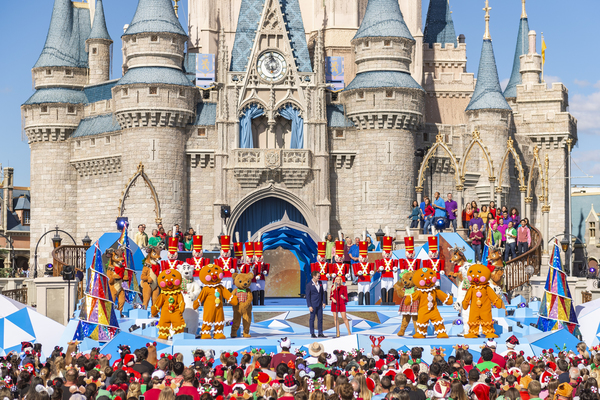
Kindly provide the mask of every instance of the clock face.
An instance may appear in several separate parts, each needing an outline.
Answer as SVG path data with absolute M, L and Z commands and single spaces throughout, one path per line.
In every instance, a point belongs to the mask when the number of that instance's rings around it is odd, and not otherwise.
M 258 60 L 257 67 L 258 72 L 261 78 L 269 82 L 273 82 L 278 81 L 284 77 L 287 71 L 287 65 L 285 59 L 282 54 L 274 51 L 267 51 L 260 56 Z

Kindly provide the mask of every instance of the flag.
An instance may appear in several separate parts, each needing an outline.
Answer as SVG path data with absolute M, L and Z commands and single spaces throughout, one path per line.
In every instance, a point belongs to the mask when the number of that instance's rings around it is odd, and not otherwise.
M 543 36 L 542 34 L 541 43 L 542 60 L 543 66 L 545 63 L 546 48 L 546 44 Z

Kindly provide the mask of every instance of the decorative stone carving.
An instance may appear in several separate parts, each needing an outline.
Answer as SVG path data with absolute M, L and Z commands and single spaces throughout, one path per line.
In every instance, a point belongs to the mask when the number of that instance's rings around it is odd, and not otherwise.
M 214 168 L 215 154 L 214 150 L 198 149 L 186 150 L 186 154 L 190 155 L 191 159 L 191 168 L 196 168 L 199 164 L 201 168 L 211 167 L 209 168 Z
M 102 175 L 121 172 L 121 155 L 104 157 L 83 159 L 77 160 L 72 160 L 70 163 L 77 171 L 80 177 L 83 177 L 97 175 Z
M 281 163 L 280 150 L 274 149 L 270 149 L 265 151 L 265 166 L 270 169 L 274 169 L 279 168 Z
M 263 172 L 262 170 L 256 169 L 235 169 L 234 174 L 239 183 L 242 188 L 253 188 L 257 187 Z
M 310 150 L 296 149 L 237 149 L 234 154 L 234 174 L 243 188 L 252 188 L 257 187 L 265 171 L 266 175 L 266 181 L 277 181 L 282 180 L 288 188 L 303 188 L 311 169 L 311 154 Z
M 336 151 L 331 153 L 331 155 L 334 160 L 336 169 L 340 169 L 343 167 L 349 170 L 352 166 L 356 156 L 356 152 L 350 151 Z

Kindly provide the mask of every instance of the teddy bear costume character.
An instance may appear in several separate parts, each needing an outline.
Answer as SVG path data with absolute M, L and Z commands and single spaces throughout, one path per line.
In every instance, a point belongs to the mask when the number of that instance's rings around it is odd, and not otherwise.
M 116 249 L 109 248 L 104 254 L 109 257 L 108 265 L 106 270 L 106 274 L 109 279 L 109 286 L 113 300 L 117 308 L 120 312 L 121 316 L 123 316 L 123 309 L 125 301 L 125 292 L 123 288 L 123 281 L 129 281 L 129 273 L 123 264 L 124 262 L 124 249 L 120 247 Z
M 473 264 L 468 268 L 467 278 L 471 285 L 466 294 L 462 305 L 464 310 L 471 306 L 469 318 L 469 333 L 465 335 L 465 338 L 478 338 L 480 326 L 486 338 L 496 338 L 499 336 L 495 332 L 491 309 L 492 304 L 498 308 L 504 308 L 503 302 L 490 286 L 489 282 L 491 274 L 490 270 L 486 266 L 479 264 Z
M 159 339 L 168 339 L 170 330 L 173 330 L 175 334 L 183 332 L 186 325 L 183 317 L 183 313 L 185 309 L 185 302 L 181 290 L 181 286 L 182 278 L 180 273 L 175 269 L 168 269 L 161 272 L 158 278 L 158 282 L 161 292 L 158 297 L 156 303 L 152 305 L 151 310 L 152 316 L 156 317 L 160 311 L 160 318 L 158 323 Z
M 236 338 L 240 323 L 243 322 L 243 337 L 250 338 L 250 328 L 252 316 L 253 295 L 249 289 L 252 283 L 254 274 L 248 273 L 234 273 L 232 277 L 236 289 L 233 289 L 238 300 L 238 304 L 233 307 L 233 318 L 231 332 L 231 338 Z
M 413 271 L 403 271 L 400 278 L 394 286 L 395 292 L 399 296 L 401 301 L 398 313 L 402 316 L 402 322 L 401 327 L 397 334 L 399 336 L 404 336 L 406 330 L 412 318 L 412 320 L 416 331 L 419 301 L 413 301 L 409 306 L 404 303 L 406 297 L 410 297 L 415 292 L 415 288 L 412 280 L 414 273 Z
M 158 285 L 157 278 L 160 273 L 160 257 L 161 248 L 154 246 L 150 246 L 146 248 L 147 256 L 142 260 L 143 267 L 141 277 L 141 281 L 143 300 L 143 308 L 146 310 L 151 299 L 153 304 L 155 304 L 160 291 Z
M 419 301 L 418 315 L 413 338 L 425 338 L 427 334 L 427 328 L 430 322 L 433 325 L 437 338 L 448 338 L 443 322 L 444 322 L 437 307 L 437 301 L 438 299 L 447 305 L 452 305 L 453 301 L 452 295 L 443 292 L 434 285 L 437 283 L 436 272 L 431 269 L 426 268 L 422 268 L 415 272 L 413 276 L 412 281 L 415 287 L 415 291 L 412 295 L 405 297 L 404 304 L 408 306 L 415 301 Z
M 183 315 L 189 333 L 195 334 L 198 327 L 199 319 L 198 312 L 193 307 L 194 300 L 198 297 L 201 292 L 201 288 L 198 282 L 196 282 L 194 278 L 195 270 L 195 266 L 191 265 L 186 262 L 180 265 L 178 269 L 182 276 L 182 281 L 181 288 L 185 303 L 185 309 Z
M 223 277 L 223 270 L 220 266 L 213 264 L 207 264 L 200 272 L 200 280 L 204 285 L 200 294 L 193 304 L 193 308 L 197 309 L 202 303 L 203 307 L 203 323 L 201 331 L 201 339 L 211 339 L 211 330 L 214 329 L 214 339 L 226 339 L 223 331 L 225 323 L 223 305 L 225 301 L 234 306 L 238 306 L 238 298 L 221 284 Z

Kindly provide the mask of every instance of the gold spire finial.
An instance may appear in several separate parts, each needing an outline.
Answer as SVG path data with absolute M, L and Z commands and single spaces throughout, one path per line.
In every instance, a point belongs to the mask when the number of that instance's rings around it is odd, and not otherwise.
M 522 13 L 521 18 L 523 19 L 527 18 L 526 7 L 526 0 L 522 0 Z
M 178 2 L 182 0 L 174 0 L 174 10 L 177 17 L 178 17 L 178 11 L 179 5 L 178 7 Z
M 489 27 L 489 22 L 490 18 L 489 11 L 493 8 L 489 7 L 489 0 L 486 0 L 486 6 L 483 10 L 486 12 L 485 19 L 485 29 L 484 40 L 491 40 L 491 37 Z

